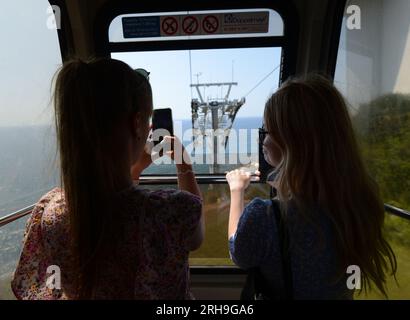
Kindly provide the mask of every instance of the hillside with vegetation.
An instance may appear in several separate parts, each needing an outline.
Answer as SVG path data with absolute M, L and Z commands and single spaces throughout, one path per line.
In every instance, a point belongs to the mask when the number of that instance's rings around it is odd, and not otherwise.
M 354 124 L 366 164 L 371 175 L 377 182 L 384 202 L 410 211 L 410 95 L 400 94 L 389 94 L 380 97 L 365 105 L 361 105 L 356 114 L 352 118 Z M 398 260 L 397 285 L 392 277 L 388 278 L 390 299 L 410 299 L 410 221 L 387 214 L 386 217 L 385 232 Z M 380 297 L 372 292 L 368 297 L 375 298 Z

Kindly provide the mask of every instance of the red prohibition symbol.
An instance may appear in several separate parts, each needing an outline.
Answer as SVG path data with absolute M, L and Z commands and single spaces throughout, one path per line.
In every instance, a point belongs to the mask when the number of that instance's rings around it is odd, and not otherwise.
M 207 33 L 215 33 L 217 30 L 219 26 L 219 23 L 218 18 L 212 15 L 211 15 L 204 17 L 202 24 L 203 30 Z
M 168 35 L 172 35 L 176 33 L 178 29 L 178 24 L 177 20 L 173 17 L 168 17 L 162 21 L 162 29 L 164 33 Z
M 183 21 L 182 26 L 184 33 L 189 34 L 193 34 L 196 32 L 197 32 L 199 25 L 197 18 L 193 16 L 186 16 Z

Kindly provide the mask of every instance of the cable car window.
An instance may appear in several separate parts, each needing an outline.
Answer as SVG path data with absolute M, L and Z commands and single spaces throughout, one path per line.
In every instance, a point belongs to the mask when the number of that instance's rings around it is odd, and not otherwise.
M 0 167 L 0 217 L 4 216 L 34 203 L 47 191 L 57 184 L 57 171 L 53 164 L 56 151 L 53 136 L 51 97 L 51 83 L 53 75 L 62 62 L 54 16 L 47 0 L 22 0 L 18 1 L 0 1 L 0 35 L 3 45 L 0 55 Z M 0 299 L 13 297 L 9 291 L 10 277 L 19 255 L 26 217 L 0 228 Z
M 281 63 L 282 48 L 272 45 L 258 47 L 258 38 L 282 38 L 284 31 L 283 21 L 279 14 L 271 9 L 251 9 L 124 14 L 114 18 L 109 27 L 109 45 L 117 45 L 121 52 L 112 51 L 111 56 L 127 63 L 136 69 L 142 67 L 149 70 L 151 83 L 153 88 L 155 108 L 171 108 L 173 113 L 175 133 L 183 142 L 193 161 L 196 172 L 200 174 L 222 174 L 240 165 L 253 169 L 258 160 L 258 133 L 257 128 L 261 126 L 261 119 L 266 98 L 278 86 Z M 239 38 L 246 37 L 254 42 L 252 48 L 240 47 L 222 49 L 182 50 L 167 50 L 165 43 L 162 49 L 147 50 L 143 48 L 147 43 L 155 41 L 172 43 L 171 40 L 196 42 Z M 143 175 L 175 175 L 175 168 L 168 159 L 159 159 L 156 164 L 145 171 Z M 129 43 L 141 43 L 136 52 L 120 46 Z
M 244 166 L 253 171 L 259 160 L 258 129 L 262 124 L 264 106 L 267 99 L 277 88 L 281 79 L 284 30 L 282 18 L 273 9 L 243 9 L 210 11 L 124 14 L 113 19 L 109 29 L 109 48 L 112 58 L 124 61 L 135 69 L 143 68 L 150 72 L 149 79 L 153 89 L 154 108 L 171 108 L 174 122 L 174 134 L 180 138 L 190 155 L 197 175 L 224 176 L 226 171 Z M 190 265 L 209 266 L 233 265 L 228 253 L 227 236 L 229 209 L 229 188 L 226 184 L 212 183 L 199 185 L 204 198 L 206 229 L 205 241 L 200 249 L 190 254 Z M 157 162 L 142 173 L 146 176 L 158 176 L 175 175 L 175 165 Z M 269 187 L 265 184 L 251 184 L 245 195 L 246 201 L 256 197 L 269 197 Z M 165 187 L 152 185 L 148 188 Z
M 242 166 L 252 166 L 258 162 L 258 129 L 261 125 L 265 101 L 270 93 L 277 89 L 279 81 L 279 72 L 281 53 L 281 48 L 252 48 L 238 49 L 218 49 L 114 53 L 112 57 L 123 61 L 135 68 L 143 67 L 149 70 L 155 108 L 171 107 L 174 120 L 174 132 L 183 142 L 191 156 L 197 174 L 223 174 L 228 170 Z M 175 174 L 175 165 L 163 163 L 165 159 L 161 159 L 148 169 L 143 174 Z
M 348 100 L 351 115 L 368 169 L 379 185 L 384 202 L 403 209 L 410 210 L 410 51 L 410 1 L 404 0 L 375 2 L 360 0 L 347 2 L 340 40 L 335 77 L 335 84 Z M 400 289 L 391 281 L 389 288 L 389 298 L 410 298 L 410 222 L 403 219 L 387 215 L 386 231 L 398 258 L 398 278 Z
M 47 190 L 55 184 L 55 171 L 52 167 L 55 148 L 50 138 L 53 134 L 52 127 L 51 85 L 52 77 L 62 62 L 57 33 L 49 23 L 50 14 L 47 10 L 50 6 L 47 0 L 33 2 L 34 1 L 2 1 L 0 10 L 1 22 L 0 35 L 7 47 L 0 51 L 0 85 L 2 89 L 0 95 L 0 216 L 32 204 Z

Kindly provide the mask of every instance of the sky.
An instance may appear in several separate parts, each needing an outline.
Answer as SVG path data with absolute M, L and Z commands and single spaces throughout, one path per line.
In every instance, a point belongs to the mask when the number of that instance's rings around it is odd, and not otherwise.
M 61 62 L 61 57 L 56 30 L 47 29 L 47 20 L 50 15 L 46 13 L 49 5 L 46 0 L 15 0 L 11 1 L 1 0 L 0 5 L 0 37 L 2 44 L 0 55 L 0 126 L 23 126 L 50 123 L 52 108 L 50 104 L 51 80 Z
M 241 99 L 274 69 L 278 66 L 280 59 L 280 48 L 248 48 L 244 49 L 227 49 L 191 50 L 192 83 L 232 82 L 232 68 L 233 70 L 233 82 L 237 82 L 238 86 L 233 86 L 230 95 L 230 99 Z M 182 51 L 148 52 L 116 53 L 112 54 L 113 58 L 124 61 L 134 68 L 144 68 L 150 72 L 150 80 L 153 90 L 154 108 L 171 107 L 174 119 L 189 119 L 191 112 L 190 106 L 191 98 L 199 98 L 194 87 L 191 94 L 190 82 L 191 84 L 189 50 Z M 274 72 L 246 97 L 246 101 L 238 113 L 237 117 L 262 117 L 265 103 L 269 95 L 277 89 L 279 74 L 279 68 Z M 201 88 L 201 93 L 204 99 L 219 98 L 226 94 L 228 87 L 207 88 L 205 94 Z
M 61 63 L 61 57 L 56 30 L 47 29 L 47 24 L 50 14 L 46 12 L 49 5 L 46 0 L 15 0 L 0 2 L 0 39 L 8 46 L 3 46 L 0 52 L 0 127 L 50 124 L 52 119 L 51 90 L 52 79 Z M 239 86 L 233 87 L 230 95 L 230 99 L 240 99 L 268 74 L 280 64 L 281 48 L 250 48 L 244 49 L 191 50 L 192 82 L 223 82 L 232 81 L 232 65 L 233 67 L 233 79 Z M 189 51 L 183 51 L 147 52 L 113 54 L 112 57 L 125 61 L 134 68 L 141 67 L 151 71 L 150 80 L 154 93 L 154 107 L 172 107 L 174 119 L 190 119 L 190 100 L 197 97 L 195 90 L 191 96 L 191 84 Z M 276 90 L 279 77 L 279 68 L 246 97 L 246 102 L 239 112 L 237 117 L 249 117 L 262 116 L 264 104 L 270 94 Z M 227 87 L 207 91 L 205 97 L 221 97 L 226 91 Z M 199 79 L 194 75 L 200 73 Z

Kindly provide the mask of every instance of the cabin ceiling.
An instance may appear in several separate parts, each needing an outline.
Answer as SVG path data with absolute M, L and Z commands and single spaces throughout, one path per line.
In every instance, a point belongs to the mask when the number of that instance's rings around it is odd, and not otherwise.
M 301 74 L 311 71 L 321 71 L 329 74 L 332 73 L 332 61 L 330 61 L 337 51 L 337 46 L 334 38 L 336 33 L 338 39 L 340 28 L 340 19 L 334 13 L 344 7 L 346 0 L 288 0 L 287 2 L 294 6 L 299 18 L 299 35 L 298 39 L 296 65 L 295 70 L 297 74 Z M 110 2 L 121 3 L 121 1 L 105 0 L 49 0 L 51 4 L 59 5 L 62 9 L 62 24 L 67 23 L 68 19 L 69 28 L 63 28 L 60 32 L 60 42 L 65 49 L 65 54 L 64 58 L 71 56 L 88 57 L 96 55 L 96 48 L 94 34 L 94 30 L 96 18 L 101 9 Z M 159 2 L 158 7 L 162 5 Z

